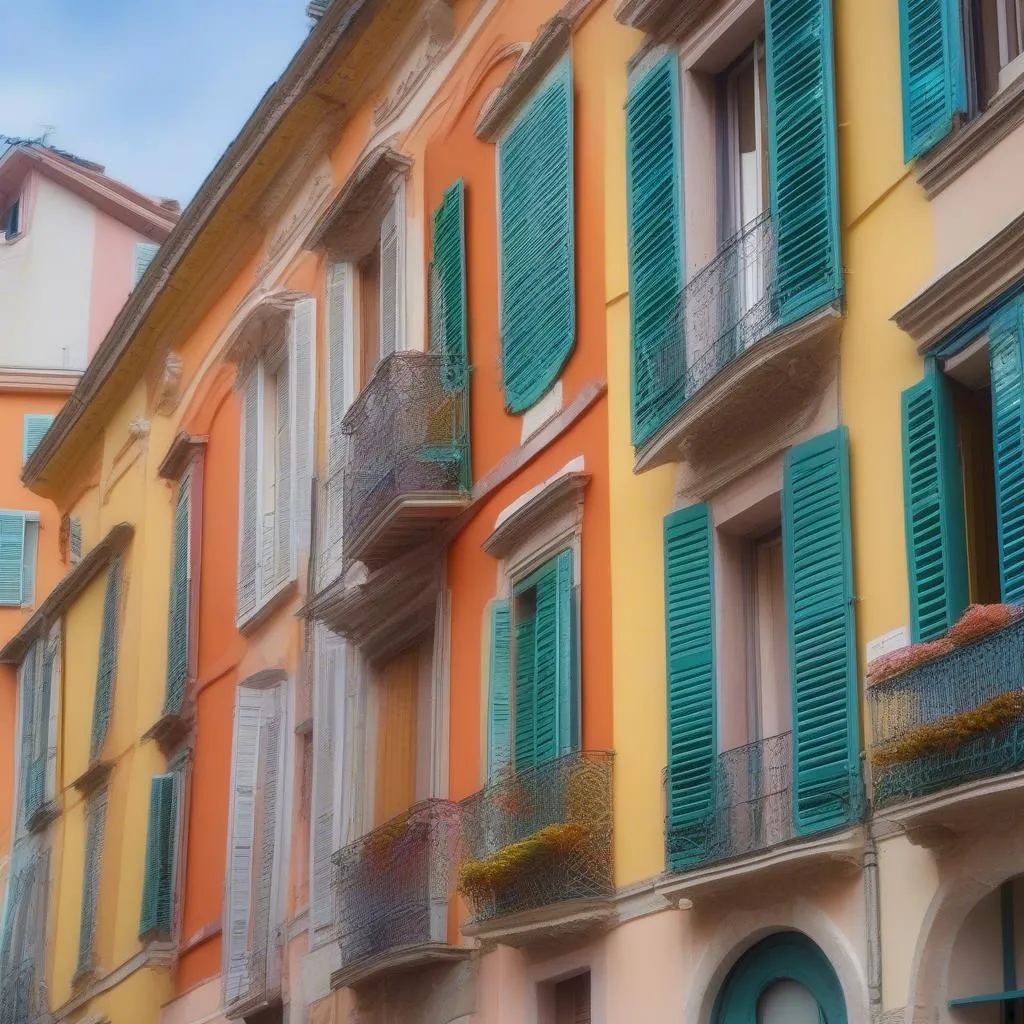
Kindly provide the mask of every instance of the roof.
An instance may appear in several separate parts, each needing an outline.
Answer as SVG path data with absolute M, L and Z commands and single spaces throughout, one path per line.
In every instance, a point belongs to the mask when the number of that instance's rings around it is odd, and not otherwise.
M 115 320 L 78 385 L 23 469 L 22 480 L 38 494 L 56 497 L 121 400 L 123 388 L 139 378 L 166 337 L 185 338 L 222 290 L 263 241 L 263 229 L 253 210 L 300 156 L 310 165 L 336 133 L 365 90 L 367 81 L 377 75 L 420 7 L 420 0 L 334 0 L 281 76 L 269 90 L 194 197 Z

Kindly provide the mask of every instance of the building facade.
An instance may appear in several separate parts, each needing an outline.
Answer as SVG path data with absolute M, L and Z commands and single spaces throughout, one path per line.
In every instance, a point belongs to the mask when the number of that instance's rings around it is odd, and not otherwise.
M 35 935 L 49 1012 L 66 1021 L 510 1022 L 1004 1022 L 1018 1020 L 1020 647 L 1024 497 L 1021 128 L 1024 12 L 1015 0 L 838 3 L 831 0 L 438 0 L 311 4 L 316 28 L 202 187 L 98 348 L 95 366 L 23 469 L 27 485 L 81 523 L 83 556 L 1 654 L 43 693 L 22 718 L 33 749 L 19 762 L 48 824 L 51 891 L 11 890 L 19 935 Z

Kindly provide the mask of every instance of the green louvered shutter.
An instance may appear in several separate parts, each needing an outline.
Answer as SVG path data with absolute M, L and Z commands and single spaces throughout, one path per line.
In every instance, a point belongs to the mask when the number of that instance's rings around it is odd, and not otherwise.
M 23 425 L 23 447 L 22 460 L 24 464 L 34 452 L 55 418 L 53 415 L 39 414 L 25 414 Z
M 515 765 L 517 769 L 527 768 L 536 763 L 535 740 L 536 717 L 535 712 L 536 695 L 535 678 L 536 664 L 535 647 L 536 613 L 517 618 L 515 622 L 514 741 Z
M 144 884 L 139 932 L 141 937 L 154 932 L 169 937 L 172 930 L 173 899 L 176 846 L 178 790 L 177 778 L 173 772 L 152 777 L 148 823 Z
M 680 329 L 678 316 L 683 277 L 683 218 L 681 196 L 681 169 L 678 58 L 672 53 L 659 61 L 632 86 L 626 106 L 630 284 L 632 432 L 634 445 L 645 441 L 668 419 L 679 400 L 679 389 L 685 374 L 685 342 Z
M 899 0 L 904 157 L 908 162 L 928 150 L 950 132 L 956 114 L 967 112 L 966 80 L 959 0 Z
M 858 770 L 858 714 L 849 493 L 848 436 L 844 426 L 788 450 L 785 463 L 783 508 L 784 548 L 794 726 L 794 822 L 798 832 L 806 835 L 848 822 L 855 809 L 852 799 L 858 792 L 855 777 Z
M 996 470 L 997 502 L 1002 600 L 1008 603 L 1024 603 L 1024 411 L 1021 406 L 1024 377 L 1022 370 L 1022 345 L 1024 341 L 1024 300 L 1020 300 L 999 316 L 989 331 L 990 362 L 993 402 L 993 430 Z
M 833 30 L 831 0 L 766 0 L 766 16 L 771 210 L 776 242 L 776 288 L 781 320 L 785 325 L 841 297 L 843 284 L 840 249 L 839 208 L 833 59 Z
M 492 777 L 503 767 L 509 763 L 511 751 L 512 721 L 510 699 L 511 677 L 511 615 L 509 601 L 497 599 L 490 604 L 490 647 L 488 717 L 488 777 Z
M 498 149 L 500 222 L 501 318 L 502 371 L 506 410 L 519 414 L 534 405 L 556 381 L 575 344 L 574 211 L 573 196 L 572 65 L 567 57 L 551 72 L 500 141 Z
M 699 835 L 701 824 L 714 812 L 712 779 L 716 750 L 716 737 L 712 533 L 708 505 L 699 504 L 671 513 L 664 520 L 664 551 L 668 720 L 668 750 L 667 807 L 668 827 L 671 832 Z M 697 841 L 681 851 L 677 843 L 668 868 L 680 869 L 702 858 L 704 852 Z
M 434 212 L 431 269 L 430 348 L 443 356 L 442 383 L 449 392 L 459 391 L 465 387 L 468 361 L 465 243 L 464 236 L 464 182 L 460 179 L 446 190 L 442 203 Z
M 108 730 L 112 709 L 113 693 L 116 670 L 119 635 L 119 620 L 121 581 L 121 564 L 119 558 L 111 564 L 108 574 L 103 610 L 90 752 L 90 758 L 94 760 L 99 756 Z
M 103 790 L 89 797 L 86 810 L 86 837 L 83 873 L 83 891 L 81 907 L 77 973 L 89 972 L 93 965 L 93 945 L 96 926 L 102 852 L 107 804 L 107 791 Z
M 556 726 L 557 756 L 565 755 L 579 745 L 579 701 L 577 667 L 578 650 L 578 614 L 576 604 L 578 592 L 573 585 L 573 552 L 568 549 L 561 552 L 554 561 L 556 618 L 557 632 L 555 656 L 556 662 L 557 720 Z
M 189 656 L 189 598 L 190 512 L 191 476 L 187 475 L 179 484 L 173 523 L 173 549 L 171 571 L 171 588 L 168 633 L 167 668 L 165 711 L 175 712 L 181 709 L 187 683 Z
M 24 598 L 24 553 L 26 525 L 25 513 L 12 511 L 0 511 L 0 605 L 21 606 Z
M 948 630 L 967 604 L 967 577 L 963 493 L 956 428 L 948 382 L 941 373 L 932 373 L 902 394 L 902 440 L 903 448 L 905 527 L 911 602 L 913 642 L 932 640 Z

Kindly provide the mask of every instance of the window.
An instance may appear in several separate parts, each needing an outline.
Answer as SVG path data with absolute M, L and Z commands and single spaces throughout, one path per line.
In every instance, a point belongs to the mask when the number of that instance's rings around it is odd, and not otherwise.
M 132 283 L 133 289 L 137 286 L 149 265 L 155 257 L 160 247 L 158 243 L 136 242 L 134 248 L 134 257 Z
M 6 510 L 0 510 L 0 606 L 30 606 L 34 603 L 39 521 L 38 513 Z
M 94 966 L 94 946 L 101 879 L 101 864 L 107 806 L 107 793 L 105 788 L 91 794 L 85 802 L 86 833 L 83 877 L 83 890 L 80 921 L 80 930 L 76 978 L 90 974 Z
M 151 782 L 144 881 L 139 933 L 143 937 L 155 935 L 166 938 L 172 937 L 174 920 L 175 880 L 177 865 L 180 819 L 182 777 L 180 772 L 173 771 L 152 777 Z
M 234 1004 L 261 993 L 274 982 L 280 967 L 275 958 L 283 916 L 284 815 L 283 810 L 286 755 L 285 684 L 283 679 L 263 685 L 242 684 L 237 691 L 233 743 L 233 769 L 228 868 L 224 914 L 224 1004 Z
M 29 1021 L 45 1017 L 45 975 L 48 899 L 50 880 L 50 851 L 33 839 L 16 843 L 12 851 L 0 928 L 0 976 L 5 982 L 3 1009 L 8 1020 L 15 1021 Z
M 982 109 L 1024 69 L 1024 61 L 1018 61 L 1024 47 L 1024 0 L 963 0 L 964 45 L 968 78 L 968 99 L 972 113 Z
M 315 328 L 315 302 L 311 299 L 297 301 L 289 318 L 287 337 L 263 352 L 244 376 L 242 387 L 242 437 L 240 497 L 240 537 L 238 591 L 238 619 L 240 626 L 252 618 L 270 599 L 298 576 L 298 569 L 308 545 L 312 481 L 314 392 L 313 335 Z
M 24 831 L 30 828 L 36 814 L 55 798 L 58 725 L 58 710 L 61 691 L 61 626 L 58 622 L 31 645 L 19 668 L 20 738 L 18 831 Z
M 358 370 L 360 391 L 367 385 L 377 365 L 382 359 L 401 348 L 402 317 L 401 310 L 402 289 L 400 285 L 401 265 L 400 231 L 402 224 L 402 193 L 399 189 L 382 219 L 379 235 L 370 251 L 355 263 L 355 301 L 357 313 L 355 320 L 358 332 Z
M 120 619 L 123 578 L 121 558 L 116 558 L 109 567 L 103 607 L 103 616 L 99 641 L 99 650 L 90 751 L 90 760 L 95 761 L 100 757 L 112 714 L 120 635 Z
M 591 982 L 590 973 L 588 972 L 557 983 L 554 987 L 554 1024 L 591 1024 Z
M 23 441 L 23 465 L 36 449 L 52 423 L 55 417 L 47 414 L 26 414 L 24 418 Z
M 173 524 L 173 543 L 170 587 L 165 714 L 180 711 L 185 696 L 190 673 L 192 641 L 191 630 L 191 615 L 194 553 L 192 536 L 193 522 L 192 508 L 194 481 L 198 471 L 192 468 L 178 481 Z
M 21 216 L 20 199 L 17 199 L 7 207 L 0 222 L 0 230 L 2 230 L 6 240 L 12 240 L 20 234 L 21 230 Z

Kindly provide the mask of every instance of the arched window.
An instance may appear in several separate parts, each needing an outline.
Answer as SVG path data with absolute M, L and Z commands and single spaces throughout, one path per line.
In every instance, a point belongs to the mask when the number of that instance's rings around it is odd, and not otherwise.
M 847 1024 L 847 1013 L 838 977 L 822 951 L 806 937 L 796 932 L 786 932 L 774 935 L 760 942 L 743 955 L 729 974 L 718 998 L 713 1019 L 716 1024 Z

